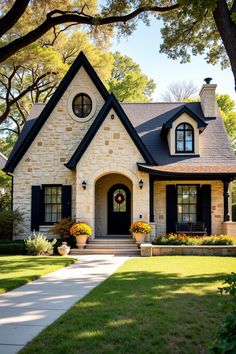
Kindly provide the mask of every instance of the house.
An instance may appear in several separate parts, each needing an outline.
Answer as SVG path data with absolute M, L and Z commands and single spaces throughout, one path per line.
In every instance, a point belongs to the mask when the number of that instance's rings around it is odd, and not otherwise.
M 200 102 L 188 103 L 119 103 L 114 96 L 108 92 L 83 53 L 81 52 L 71 67 L 46 106 L 41 104 L 35 105 L 3 170 L 14 175 L 14 208 L 19 208 L 24 214 L 24 230 L 19 237 L 23 238 L 33 230 L 47 231 L 50 226 L 63 217 L 71 217 L 88 222 L 94 229 L 94 237 L 113 235 L 128 235 L 131 222 L 138 220 L 146 220 L 152 222 L 154 236 L 176 231 L 176 222 L 188 223 L 200 221 L 205 223 L 208 234 L 236 234 L 236 224 L 230 221 L 229 194 L 230 183 L 236 176 L 236 159 L 214 99 L 216 86 L 207 79 L 200 92 Z

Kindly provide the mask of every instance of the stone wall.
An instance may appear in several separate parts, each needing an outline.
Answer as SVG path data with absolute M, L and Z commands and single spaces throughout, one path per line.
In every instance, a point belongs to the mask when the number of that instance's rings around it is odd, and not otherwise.
M 68 170 L 64 165 L 70 158 L 76 149 L 104 103 L 103 99 L 83 67 L 82 66 L 74 78 L 31 145 L 17 166 L 14 171 L 14 209 L 17 208 L 24 213 L 24 223 L 22 231 L 18 238 L 23 238 L 30 233 L 31 203 L 31 185 L 54 184 L 67 184 L 72 185 L 72 216 L 75 216 L 75 179 L 76 181 L 75 172 Z M 95 113 L 91 120 L 81 123 L 72 119 L 68 111 L 68 100 L 74 95 L 87 90 L 92 94 L 92 98 L 96 105 Z
M 224 215 L 223 206 L 223 183 L 220 181 L 176 181 L 156 181 L 154 185 L 154 216 L 156 224 L 157 235 L 159 236 L 166 233 L 166 185 L 169 184 L 211 184 L 211 205 L 212 227 L 212 234 L 222 234 L 222 224 Z
M 143 158 L 115 112 L 111 110 L 104 121 L 87 149 L 78 164 L 76 171 L 76 214 L 78 219 L 85 220 L 95 228 L 95 212 L 97 216 L 95 208 L 95 190 L 96 182 L 103 176 L 110 174 L 119 174 L 128 178 L 130 182 L 133 206 L 132 213 L 132 221 L 140 219 L 149 221 L 149 178 L 147 174 L 138 171 L 137 166 L 137 162 L 144 162 Z M 143 189 L 141 191 L 138 183 L 141 178 L 144 183 Z M 82 181 L 86 181 L 87 185 L 86 190 L 82 190 Z M 114 115 L 114 119 L 111 119 L 111 115 Z

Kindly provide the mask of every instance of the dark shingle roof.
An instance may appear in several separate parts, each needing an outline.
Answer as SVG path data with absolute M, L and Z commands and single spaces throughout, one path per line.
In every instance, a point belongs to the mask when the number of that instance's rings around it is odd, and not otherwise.
M 212 172 L 229 173 L 236 172 L 236 159 L 230 143 L 223 123 L 219 114 L 215 119 L 205 119 L 200 104 L 200 103 L 121 103 L 122 107 L 150 154 L 160 167 L 160 171 L 176 172 L 186 170 L 186 173 L 192 171 L 200 173 L 206 173 L 208 167 Z M 162 126 L 181 109 L 185 105 L 196 115 L 202 120 L 207 123 L 207 128 L 199 135 L 200 143 L 200 156 L 170 156 L 167 139 L 161 135 Z M 37 119 L 27 120 L 21 133 L 9 158 L 9 161 L 13 161 L 15 157 L 19 152 L 23 142 Z M 38 109 L 39 115 L 44 106 L 42 104 Z
M 128 116 L 135 128 L 141 138 L 158 165 L 165 165 L 176 164 L 181 165 L 185 164 L 190 165 L 208 165 L 209 163 L 217 165 L 218 164 L 232 164 L 236 166 L 236 159 L 220 115 L 217 116 L 216 119 L 205 119 L 199 102 L 192 103 L 154 103 L 136 104 L 130 103 L 120 104 Z M 192 156 L 171 156 L 169 153 L 168 143 L 166 138 L 161 135 L 162 126 L 174 115 L 177 113 L 181 106 L 185 105 L 189 108 L 204 121 L 208 124 L 206 128 L 199 136 L 200 156 L 196 157 Z

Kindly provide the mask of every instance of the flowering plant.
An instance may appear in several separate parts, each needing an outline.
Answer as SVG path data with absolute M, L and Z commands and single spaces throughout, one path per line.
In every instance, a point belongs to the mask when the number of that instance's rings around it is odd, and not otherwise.
M 83 222 L 77 222 L 72 225 L 70 229 L 70 234 L 75 237 L 78 236 L 82 235 L 86 235 L 91 236 L 92 234 L 92 229 L 87 223 Z
M 142 221 L 137 221 L 135 222 L 131 225 L 131 226 L 129 231 L 131 232 L 147 234 L 151 232 L 152 230 L 151 225 L 149 223 Z

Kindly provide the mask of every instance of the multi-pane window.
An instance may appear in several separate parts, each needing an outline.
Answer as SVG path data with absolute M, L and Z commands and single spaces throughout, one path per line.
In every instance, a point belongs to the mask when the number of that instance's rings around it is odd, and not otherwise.
M 74 99 L 72 104 L 74 113 L 77 117 L 82 118 L 86 117 L 91 113 L 92 107 L 92 101 L 90 97 L 86 94 L 82 93 L 80 94 L 78 94 Z
M 44 197 L 43 195 L 44 201 L 44 222 L 47 223 L 52 223 L 56 222 L 60 220 L 62 216 L 62 187 L 60 186 L 44 186 Z
M 187 123 L 183 123 L 179 125 L 178 125 L 176 129 L 176 152 L 180 152 L 187 153 L 194 152 L 194 133 L 193 129 L 191 125 Z
M 126 192 L 122 189 L 116 189 L 113 194 L 113 212 L 126 212 Z
M 197 222 L 197 186 L 193 185 L 178 185 L 177 188 L 177 219 L 179 223 L 192 222 Z

